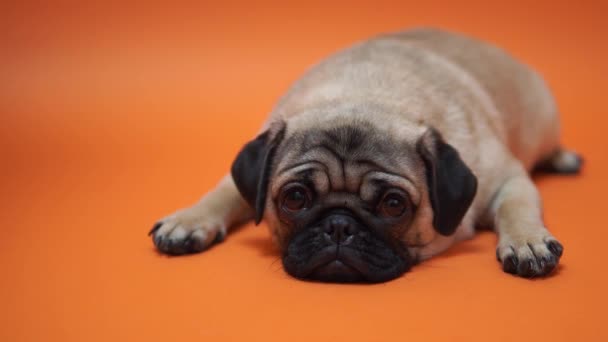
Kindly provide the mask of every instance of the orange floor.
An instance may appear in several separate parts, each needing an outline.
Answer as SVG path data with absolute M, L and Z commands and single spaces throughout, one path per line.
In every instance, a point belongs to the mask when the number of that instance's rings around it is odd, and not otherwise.
M 431 1 L 387 3 L 371 1 L 364 5 L 356 2 L 279 3 L 206 1 L 198 7 L 149 5 L 28 5 L 24 2 L 3 5 L 0 16 L 0 150 L 2 154 L 0 205 L 0 341 L 565 341 L 608 341 L 606 248 L 608 228 L 605 222 L 608 165 L 607 122 L 608 29 L 606 1 L 496 2 Z M 296 281 L 285 274 L 265 227 L 247 226 L 204 254 L 170 259 L 155 252 L 146 233 L 155 219 L 194 201 L 224 174 L 241 144 L 252 137 L 277 98 L 309 65 L 337 49 L 376 33 L 431 23 L 495 41 L 540 70 L 551 84 L 563 113 L 563 142 L 584 154 L 587 164 L 581 177 L 546 176 L 537 180 L 545 203 L 547 224 L 566 247 L 559 272 L 547 279 L 530 281 L 503 274 L 494 258 L 496 236 L 485 232 L 394 281 L 377 285 L 325 285 Z

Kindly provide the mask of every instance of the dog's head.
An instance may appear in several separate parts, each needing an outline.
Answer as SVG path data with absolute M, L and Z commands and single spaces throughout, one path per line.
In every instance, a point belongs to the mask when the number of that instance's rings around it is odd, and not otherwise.
M 297 278 L 337 282 L 365 281 L 370 282 L 386 281 L 397 277 L 409 269 L 417 259 L 410 250 L 429 244 L 438 236 L 452 234 L 460 223 L 476 192 L 477 179 L 463 162 L 455 149 L 444 141 L 439 133 L 432 128 L 409 125 L 397 126 L 383 120 L 374 120 L 352 115 L 344 117 L 299 116 L 273 124 L 271 128 L 246 145 L 238 155 L 232 167 L 232 174 L 239 191 L 255 210 L 257 223 L 265 218 L 283 254 L 283 264 L 286 271 Z

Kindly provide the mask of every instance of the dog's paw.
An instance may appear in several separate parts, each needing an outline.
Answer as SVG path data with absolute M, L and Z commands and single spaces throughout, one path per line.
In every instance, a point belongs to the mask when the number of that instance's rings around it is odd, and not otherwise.
M 563 251 L 563 246 L 552 235 L 541 237 L 527 237 L 516 239 L 505 238 L 500 241 L 496 251 L 498 261 L 502 263 L 502 267 L 505 272 L 529 278 L 544 276 L 548 275 L 556 268 Z
M 148 235 L 152 236 L 153 242 L 159 251 L 172 255 L 177 255 L 201 252 L 214 243 L 223 240 L 226 234 L 226 227 L 222 220 L 211 214 L 202 213 L 198 210 L 193 208 L 187 208 L 179 211 L 157 222 L 150 231 Z
M 535 171 L 539 171 L 543 172 L 563 174 L 578 174 L 581 170 L 584 163 L 583 159 L 580 155 L 573 151 L 563 150 L 559 150 L 552 155 L 552 156 L 535 166 Z

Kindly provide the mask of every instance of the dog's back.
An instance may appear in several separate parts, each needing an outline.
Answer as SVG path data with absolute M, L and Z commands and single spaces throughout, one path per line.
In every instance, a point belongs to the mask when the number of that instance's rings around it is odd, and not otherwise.
M 554 102 L 542 79 L 532 70 L 493 45 L 460 35 L 434 29 L 418 29 L 399 33 L 379 36 L 338 53 L 313 68 L 296 83 L 276 107 L 275 115 L 288 117 L 319 108 L 347 103 L 353 106 L 380 103 L 389 111 L 399 111 L 413 121 L 433 126 L 441 132 L 446 139 L 466 151 L 473 145 L 495 137 L 529 170 L 536 162 L 547 156 L 557 148 L 558 124 Z M 464 156 L 471 164 L 476 164 L 472 156 Z M 478 151 L 470 151 L 475 155 L 485 154 Z M 477 131 L 487 136 L 476 136 Z
M 461 35 L 433 29 L 420 29 L 401 33 L 391 36 L 433 52 L 455 64 L 470 74 L 490 97 L 500 115 L 506 139 L 505 143 L 509 146 L 513 154 L 530 169 L 540 156 L 542 158 L 553 152 L 557 145 L 559 123 L 555 103 L 543 79 L 532 69 L 516 60 L 502 49 L 487 43 Z

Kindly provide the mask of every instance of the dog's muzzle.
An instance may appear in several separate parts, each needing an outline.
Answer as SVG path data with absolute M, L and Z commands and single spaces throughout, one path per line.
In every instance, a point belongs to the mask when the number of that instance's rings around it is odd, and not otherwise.
M 355 260 L 354 251 L 347 246 L 351 245 L 356 235 L 359 231 L 358 223 L 352 216 L 341 214 L 334 214 L 327 217 L 322 224 L 321 238 L 329 245 L 317 254 L 319 259 L 317 267 L 313 269 L 308 278 L 321 281 L 338 282 L 352 282 L 364 279 L 360 270 L 363 265 Z
M 289 242 L 283 260 L 284 269 L 292 276 L 303 279 L 326 282 L 380 282 L 392 279 L 400 275 L 408 269 L 410 265 L 409 259 L 401 254 L 373 229 L 364 224 L 356 215 L 348 210 L 340 208 L 334 208 L 319 219 L 299 229 Z

